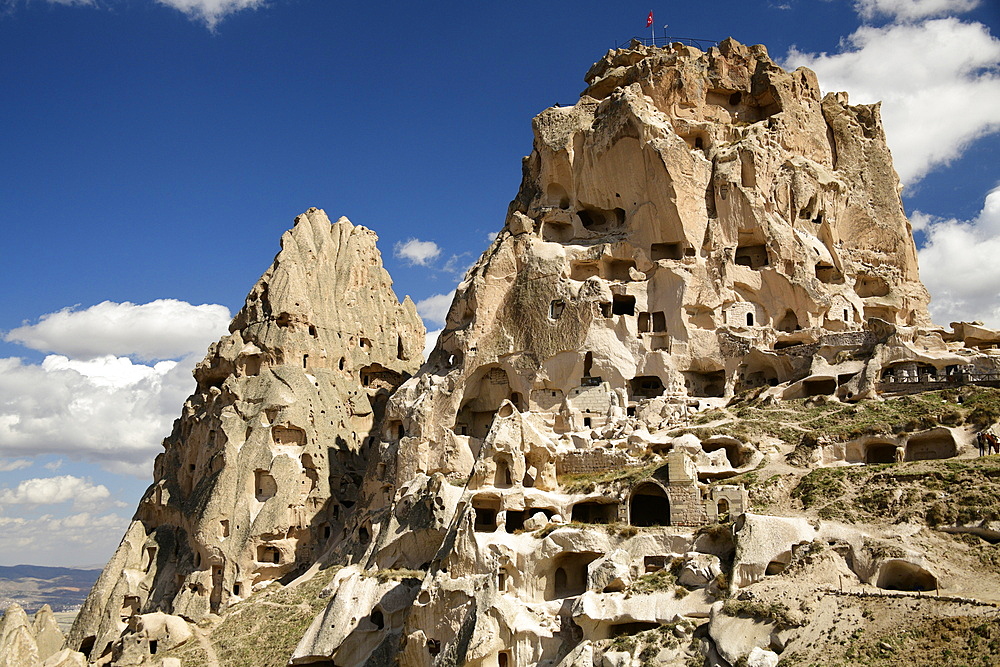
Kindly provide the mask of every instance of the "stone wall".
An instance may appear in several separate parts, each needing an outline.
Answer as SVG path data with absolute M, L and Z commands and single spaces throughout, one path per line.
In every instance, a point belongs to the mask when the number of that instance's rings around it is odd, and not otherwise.
M 567 452 L 560 455 L 556 462 L 557 475 L 569 475 L 597 473 L 627 466 L 637 466 L 640 462 L 625 451 L 606 448 L 590 449 Z

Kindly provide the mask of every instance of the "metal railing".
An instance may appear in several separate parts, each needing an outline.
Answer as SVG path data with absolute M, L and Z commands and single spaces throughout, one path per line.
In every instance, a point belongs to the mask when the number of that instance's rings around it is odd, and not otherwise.
M 615 45 L 614 49 L 623 49 L 631 47 L 635 41 L 647 46 L 654 46 L 665 47 L 677 42 L 706 51 L 710 48 L 717 45 L 719 41 L 709 39 L 685 37 L 674 37 L 670 36 L 656 37 L 649 36 L 645 37 L 636 36 Z

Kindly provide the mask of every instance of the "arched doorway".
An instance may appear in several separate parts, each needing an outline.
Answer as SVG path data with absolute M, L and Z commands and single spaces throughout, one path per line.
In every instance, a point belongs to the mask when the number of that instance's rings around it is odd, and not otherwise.
M 670 506 L 669 499 L 664 489 L 658 484 L 651 482 L 645 482 L 635 487 L 632 493 L 629 508 L 629 516 L 630 524 L 634 526 L 670 526 Z

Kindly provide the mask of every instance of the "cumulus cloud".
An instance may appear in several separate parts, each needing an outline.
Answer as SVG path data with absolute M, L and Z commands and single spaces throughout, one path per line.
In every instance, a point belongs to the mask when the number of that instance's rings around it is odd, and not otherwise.
M 49 505 L 71 501 L 76 505 L 90 505 L 110 498 L 110 491 L 103 485 L 94 485 L 90 480 L 69 475 L 57 476 L 59 477 L 29 479 L 21 481 L 15 489 L 0 489 L 0 503 L 7 505 Z
M 418 313 L 421 317 L 425 324 L 425 327 L 430 328 L 430 325 L 435 325 L 439 328 L 444 325 L 450 306 L 454 297 L 454 291 L 446 293 L 433 295 L 417 302 L 416 307 Z
M 987 195 L 981 212 L 972 220 L 943 219 L 916 212 L 910 217 L 916 229 L 922 229 L 927 240 L 919 254 L 921 278 L 932 295 L 930 309 L 933 320 L 941 325 L 956 321 L 982 320 L 989 326 L 1000 328 L 1000 304 L 997 299 L 1000 282 L 1000 228 L 1000 185 Z
M 158 4 L 174 8 L 182 12 L 192 19 L 203 22 L 209 29 L 214 29 L 221 20 L 234 13 L 248 9 L 256 9 L 264 6 L 266 0 L 157 0 Z
M 429 266 L 441 253 L 440 247 L 435 243 L 431 241 L 423 241 L 415 238 L 411 238 L 404 242 L 397 242 L 394 246 L 394 256 L 405 261 L 410 265 Z
M 0 459 L 0 472 L 10 472 L 30 467 L 32 464 L 31 460 L 23 459 L 9 460 L 5 459 Z
M 67 308 L 42 316 L 37 323 L 24 325 L 7 332 L 5 340 L 18 343 L 35 350 L 62 354 L 75 359 L 92 359 L 106 355 L 133 356 L 143 360 L 173 359 L 195 353 L 204 354 L 208 344 L 227 332 L 230 314 L 225 306 L 213 304 L 194 305 L 176 299 L 160 299 L 146 304 L 120 303 L 106 301 L 82 310 Z
M 882 27 L 864 25 L 844 40 L 838 53 L 803 53 L 793 47 L 784 62 L 785 67 L 806 66 L 816 71 L 825 91 L 847 90 L 853 104 L 882 101 L 882 116 L 896 168 L 904 185 L 913 185 L 935 167 L 949 164 L 977 139 L 1000 130 L 1000 42 L 982 23 L 964 22 L 955 18 L 942 18 L 918 22 L 895 21 Z M 873 0 L 860 3 L 862 11 L 898 12 L 893 16 L 900 16 L 904 6 L 914 5 L 908 16 L 929 16 L 932 8 L 949 6 L 952 10 L 963 3 L 940 0 L 913 3 L 900 0 Z
M 51 454 L 95 462 L 111 472 L 148 476 L 152 459 L 159 450 L 159 443 L 170 433 L 172 422 L 194 384 L 190 374 L 195 358 L 138 367 L 126 359 L 108 357 L 75 364 L 64 357 L 49 356 L 40 364 L 28 364 L 17 358 L 0 359 L 0 456 L 25 457 Z
M 106 561 L 119 542 L 129 522 L 127 518 L 114 514 L 94 514 L 90 512 L 82 512 L 59 517 L 48 514 L 35 518 L 0 516 L 0 531 L 3 535 L 0 545 L 0 562 L 23 562 L 25 553 L 30 552 L 32 564 L 41 565 L 81 566 Z
M 912 20 L 956 14 L 970 11 L 979 6 L 981 0 L 857 0 L 855 6 L 859 14 L 866 19 L 872 19 L 881 15 L 903 20 Z

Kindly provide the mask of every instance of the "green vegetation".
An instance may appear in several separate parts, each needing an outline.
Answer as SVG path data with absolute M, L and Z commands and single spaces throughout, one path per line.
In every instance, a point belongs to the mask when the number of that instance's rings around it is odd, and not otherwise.
M 722 609 L 723 613 L 730 616 L 744 616 L 771 621 L 777 625 L 788 628 L 802 626 L 802 622 L 791 614 L 790 610 L 785 604 L 775 601 L 767 602 L 755 599 L 743 600 L 730 598 L 724 603 Z
M 688 639 L 694 628 L 694 624 L 689 620 L 684 619 L 632 634 L 625 634 L 606 641 L 605 651 L 627 652 L 639 658 L 642 667 L 654 667 L 661 664 L 656 658 L 662 649 L 680 649 L 687 642 L 686 650 L 691 658 L 690 665 L 700 665 L 705 661 L 699 650 L 699 639 Z
M 728 435 L 745 441 L 758 442 L 767 437 L 798 445 L 788 461 L 796 465 L 803 465 L 820 437 L 833 441 L 848 441 L 865 435 L 915 432 L 943 424 L 951 426 L 970 424 L 977 428 L 983 428 L 1000 420 L 1000 389 L 970 386 L 957 389 L 946 389 L 909 396 L 900 396 L 881 401 L 865 401 L 855 404 L 845 404 L 816 397 L 767 404 L 754 392 L 735 398 L 727 407 L 709 410 L 698 415 L 690 426 L 669 432 L 672 437 L 690 432 L 702 439 L 715 435 Z
M 925 522 L 930 526 L 971 523 L 1000 518 L 1000 459 L 995 456 L 971 459 L 932 461 L 817 469 L 804 476 L 792 491 L 791 496 L 800 500 L 806 509 L 817 508 L 821 517 L 832 515 L 852 520 L 882 519 L 897 523 L 916 520 Z
M 630 466 L 594 473 L 561 476 L 558 480 L 564 493 L 590 493 L 600 487 L 606 487 L 614 485 L 629 486 L 649 477 L 658 469 L 666 464 L 661 461 L 640 466 Z
M 873 636 L 866 636 L 862 633 L 855 633 L 841 654 L 824 663 L 833 667 L 843 667 L 861 665 L 892 667 L 936 667 L 940 665 L 960 665 L 966 667 L 991 667 L 1000 663 L 1000 619 L 977 617 L 954 617 L 920 623 L 902 632 L 881 633 Z M 790 660 L 782 660 L 778 667 L 789 667 L 802 664 L 789 655 Z
M 626 596 L 656 593 L 673 589 L 676 584 L 676 575 L 669 569 L 663 569 L 652 573 L 644 574 L 637 578 L 626 590 Z

